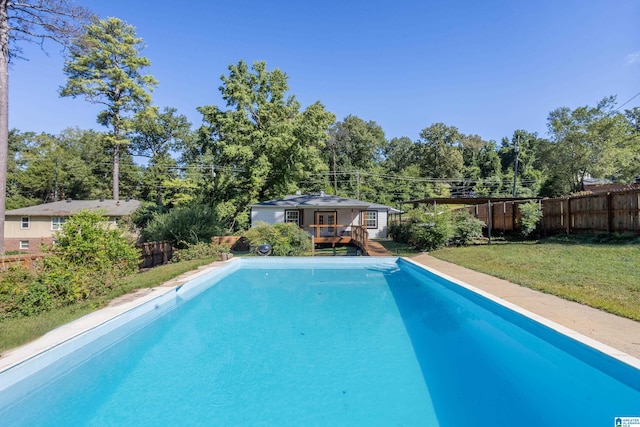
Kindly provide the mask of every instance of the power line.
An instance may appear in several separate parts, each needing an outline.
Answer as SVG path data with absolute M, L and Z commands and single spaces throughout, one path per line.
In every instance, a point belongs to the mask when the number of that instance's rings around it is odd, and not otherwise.
M 616 112 L 619 111 L 622 107 L 630 102 L 637 97 L 640 96 L 640 92 L 638 92 L 628 100 L 622 104 L 617 108 L 614 110 L 612 111 Z

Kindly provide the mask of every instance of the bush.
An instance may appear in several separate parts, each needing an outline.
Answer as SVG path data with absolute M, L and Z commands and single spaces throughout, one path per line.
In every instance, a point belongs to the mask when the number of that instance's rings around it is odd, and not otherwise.
M 132 238 L 116 228 L 99 212 L 82 211 L 67 220 L 56 237 L 57 243 L 46 250 L 48 254 L 43 260 L 43 271 L 39 279 L 48 290 L 53 298 L 60 301 L 63 305 L 94 296 L 104 295 L 108 289 L 115 287 L 121 278 L 136 271 L 140 262 L 140 252 L 136 249 Z
M 311 241 L 308 234 L 294 223 L 280 223 L 271 225 L 264 223 L 260 223 L 243 233 L 243 236 L 248 240 L 253 251 L 257 251 L 257 247 L 261 244 L 268 244 L 272 246 L 272 254 L 276 256 L 299 256 L 311 250 Z
M 145 241 L 167 241 L 174 247 L 178 249 L 184 249 L 199 242 L 210 242 L 212 236 L 223 234 L 220 226 L 216 220 L 215 210 L 203 205 L 192 206 L 175 208 L 164 214 L 154 214 L 142 234 Z
M 457 245 L 470 245 L 473 241 L 483 237 L 482 231 L 486 224 L 473 216 L 467 210 L 458 210 L 454 216 L 454 233 L 453 242 Z
M 47 310 L 51 307 L 53 303 L 52 298 L 47 289 L 38 279 L 36 273 L 21 266 L 14 266 L 5 271 L 0 274 L 0 321 L 7 318 L 20 317 L 34 315 Z
M 213 245 L 202 242 L 198 242 L 187 247 L 188 248 L 177 250 L 173 255 L 172 262 L 188 261 L 190 260 L 211 258 L 216 259 L 221 259 L 224 254 L 231 253 L 226 245 Z
M 401 223 L 399 222 L 394 222 L 389 225 L 389 236 L 393 238 L 394 241 L 401 243 L 409 243 L 411 239 L 411 224 L 408 222 Z
M 61 232 L 56 235 L 57 243 L 46 249 L 47 256 L 39 263 L 37 272 L 20 267 L 13 267 L 0 274 L 0 320 L 12 317 L 31 316 L 53 308 L 71 304 L 92 296 L 100 296 L 106 294 L 108 290 L 118 285 L 123 277 L 137 270 L 140 259 L 140 253 L 135 247 L 132 238 L 115 227 L 99 212 L 83 211 L 70 218 L 63 224 Z
M 431 251 L 446 246 L 454 235 L 454 229 L 451 222 L 451 217 L 447 209 L 434 207 L 434 208 L 426 211 L 425 214 L 426 221 L 422 222 L 413 222 L 411 226 L 411 232 L 412 236 L 410 242 L 417 250 Z
M 158 206 L 157 204 L 147 203 L 143 203 L 131 216 L 131 219 L 137 228 L 142 229 L 146 228 L 151 221 L 154 217 L 156 215 L 164 214 L 168 212 L 167 208 L 163 206 Z
M 533 201 L 518 205 L 521 215 L 521 234 L 525 237 L 529 237 L 537 228 L 540 221 L 542 217 L 542 212 L 539 203 Z

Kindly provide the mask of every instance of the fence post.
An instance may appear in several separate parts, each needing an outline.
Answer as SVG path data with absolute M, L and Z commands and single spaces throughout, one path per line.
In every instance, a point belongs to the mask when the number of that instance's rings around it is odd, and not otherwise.
M 491 236 L 492 220 L 491 203 L 490 199 L 488 199 L 487 204 L 487 219 L 488 239 L 488 244 L 491 244 Z
M 572 223 L 571 212 L 571 197 L 567 197 L 567 209 L 566 211 L 567 215 L 566 228 L 567 226 L 566 232 L 567 234 L 571 234 L 571 227 Z
M 163 260 L 163 265 L 168 263 L 168 254 L 167 247 L 168 243 L 166 242 L 162 242 L 162 246 Z
M 614 230 L 614 226 L 613 222 L 614 218 L 613 211 L 613 196 L 612 192 L 607 192 L 606 198 L 606 202 L 607 224 L 607 232 L 611 234 Z

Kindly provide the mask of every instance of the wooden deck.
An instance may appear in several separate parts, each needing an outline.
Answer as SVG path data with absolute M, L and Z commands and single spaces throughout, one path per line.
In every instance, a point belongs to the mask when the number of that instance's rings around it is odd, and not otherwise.
M 367 241 L 365 245 L 355 239 L 347 236 L 341 237 L 328 237 L 314 238 L 315 243 L 331 244 L 334 246 L 337 244 L 352 244 L 360 248 L 363 254 L 369 256 L 392 256 L 392 253 L 386 250 L 383 245 L 378 242 L 372 241 Z
M 378 242 L 373 241 L 369 241 L 368 246 L 367 255 L 372 256 L 392 256 L 392 253 L 385 249 L 383 245 Z
M 337 236 L 337 229 L 345 227 L 344 225 L 328 224 L 314 224 L 309 227 L 315 229 L 313 240 L 314 246 L 317 244 L 330 244 L 334 247 L 338 244 L 352 244 L 360 248 L 363 254 L 369 256 L 391 256 L 392 254 L 385 249 L 379 242 L 374 242 L 369 240 L 367 229 L 363 226 L 351 226 L 351 235 Z M 330 227 L 334 235 L 332 236 L 320 236 L 322 230 Z
M 352 238 L 349 236 L 337 236 L 335 237 L 314 237 L 314 241 L 317 245 L 318 243 L 323 244 L 333 244 L 331 245 L 340 244 L 348 244 L 352 242 Z

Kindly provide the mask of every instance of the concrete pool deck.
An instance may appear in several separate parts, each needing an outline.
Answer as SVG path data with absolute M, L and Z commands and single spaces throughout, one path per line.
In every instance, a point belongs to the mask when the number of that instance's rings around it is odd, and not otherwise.
M 640 322 L 618 316 L 574 302 L 527 288 L 492 276 L 474 271 L 439 259 L 424 253 L 409 258 L 415 262 L 438 271 L 509 302 L 579 333 L 630 355 L 636 358 L 640 358 Z

